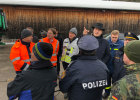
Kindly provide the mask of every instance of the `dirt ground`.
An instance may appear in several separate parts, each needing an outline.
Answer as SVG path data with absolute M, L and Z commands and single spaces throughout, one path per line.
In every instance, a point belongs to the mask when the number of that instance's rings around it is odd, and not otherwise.
M 14 78 L 16 74 L 15 73 L 13 66 L 9 58 L 10 50 L 12 45 L 9 45 L 9 44 L 5 46 L 0 46 L 0 100 L 8 100 L 7 95 L 7 86 L 8 82 Z M 55 93 L 56 99 L 57 100 L 64 100 L 63 95 L 61 92 L 57 92 Z M 60 88 L 56 87 L 56 91 L 57 90 Z

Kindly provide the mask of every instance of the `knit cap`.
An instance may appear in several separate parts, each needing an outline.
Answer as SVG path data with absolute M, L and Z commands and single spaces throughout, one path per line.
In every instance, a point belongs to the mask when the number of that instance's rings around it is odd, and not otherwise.
M 39 42 L 35 44 L 33 48 L 33 52 L 37 59 L 40 60 L 50 60 L 52 56 L 53 50 L 53 48 L 51 44 L 43 42 Z

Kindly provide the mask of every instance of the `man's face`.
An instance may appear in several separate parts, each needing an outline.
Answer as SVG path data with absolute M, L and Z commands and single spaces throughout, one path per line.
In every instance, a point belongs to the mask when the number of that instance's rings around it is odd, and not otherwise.
M 126 39 L 125 37 L 124 42 L 124 46 L 127 46 L 125 45 L 131 41 L 133 40 L 129 39 Z
M 115 35 L 111 34 L 111 41 L 114 43 L 116 43 L 118 39 L 119 35 Z
M 71 32 L 69 32 L 69 33 L 69 37 L 71 40 L 75 37 L 77 36 L 73 33 Z
M 32 42 L 33 40 L 33 36 L 32 35 L 27 37 L 23 39 L 22 40 L 22 41 L 27 42 Z
M 103 31 L 97 28 L 94 28 L 93 31 L 93 35 L 96 37 L 100 37 L 101 36 Z
M 50 30 L 48 30 L 47 35 L 48 38 L 51 39 L 55 37 L 55 33 L 54 35 L 53 32 Z

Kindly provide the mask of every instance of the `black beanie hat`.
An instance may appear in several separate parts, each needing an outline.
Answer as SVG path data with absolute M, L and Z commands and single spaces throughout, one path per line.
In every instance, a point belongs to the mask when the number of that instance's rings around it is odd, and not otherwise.
M 53 48 L 51 44 L 43 42 L 39 42 L 35 44 L 33 48 L 33 52 L 37 59 L 40 60 L 50 60 L 52 56 L 53 50 Z
M 31 31 L 27 29 L 23 29 L 21 33 L 21 39 L 23 39 L 29 36 L 33 35 Z

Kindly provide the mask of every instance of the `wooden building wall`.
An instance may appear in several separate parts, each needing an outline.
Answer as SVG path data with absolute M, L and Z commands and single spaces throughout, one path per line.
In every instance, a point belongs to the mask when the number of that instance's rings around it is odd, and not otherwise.
M 20 34 L 20 31 L 28 26 L 30 26 L 34 28 L 36 34 L 39 36 L 39 31 L 42 29 L 47 30 L 47 28 L 51 27 L 55 27 L 62 33 L 64 37 L 68 36 L 68 31 L 69 33 L 70 28 L 75 27 L 79 30 L 78 31 L 79 35 L 82 34 L 83 28 L 85 26 L 89 28 L 90 29 L 94 23 L 99 22 L 103 23 L 106 30 L 105 33 L 110 33 L 112 30 L 117 29 L 121 31 L 119 32 L 126 32 L 128 31 L 133 32 L 137 34 L 140 34 L 140 11 L 126 11 L 110 10 L 92 9 L 72 8 L 59 8 L 43 7 L 39 7 L 19 6 L 11 6 L 1 5 L 0 8 L 3 8 L 7 18 L 8 24 L 8 30 L 6 34 L 9 38 L 19 38 Z

